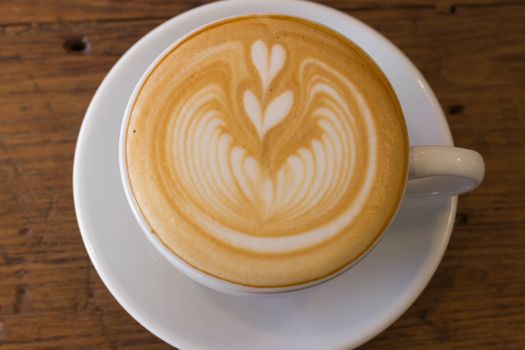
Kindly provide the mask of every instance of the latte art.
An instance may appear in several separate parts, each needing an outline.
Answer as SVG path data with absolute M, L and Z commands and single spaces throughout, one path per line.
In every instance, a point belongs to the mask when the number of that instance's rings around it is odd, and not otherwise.
M 278 91 L 272 99 L 267 98 L 269 88 L 286 62 L 286 51 L 281 44 L 275 44 L 270 51 L 263 41 L 257 40 L 251 46 L 251 62 L 234 63 L 256 67 L 260 95 L 248 88 L 242 94 L 242 106 L 231 106 L 238 101 L 230 101 L 220 85 L 213 83 L 205 85 L 177 109 L 173 110 L 175 122 L 174 127 L 173 170 L 181 187 L 193 194 L 186 206 L 187 213 L 195 223 L 215 237 L 236 247 L 264 253 L 292 251 L 320 243 L 338 233 L 341 226 L 347 226 L 359 211 L 373 182 L 376 136 L 369 110 L 363 98 L 349 80 L 322 62 L 312 59 L 304 59 L 299 66 L 299 84 L 302 88 L 297 91 L 303 104 L 295 113 L 317 125 L 319 136 L 306 140 L 305 145 L 291 152 L 277 170 L 271 168 L 272 163 L 263 157 L 266 135 L 288 117 L 294 102 L 294 93 L 289 89 Z M 360 149 L 368 148 L 368 164 L 365 170 L 367 179 L 358 192 L 356 203 L 328 223 L 301 230 L 297 227 L 316 220 L 348 199 L 345 195 L 349 190 L 356 164 L 356 136 L 353 127 L 356 123 L 349 106 L 343 97 L 350 95 L 364 119 L 367 141 Z M 244 111 L 252 130 L 245 135 L 248 139 L 254 132 L 258 138 L 257 151 L 252 153 L 231 135 L 223 113 L 233 113 L 236 109 Z M 240 60 L 244 59 L 244 46 L 233 48 L 225 47 L 224 50 L 238 50 L 236 57 Z M 340 86 L 325 77 L 330 73 Z M 308 74 L 310 66 L 321 74 Z M 217 50 L 216 55 L 221 56 L 222 52 Z M 317 215 L 310 215 L 313 209 Z
M 280 16 L 254 16 L 222 22 L 199 32 L 182 42 L 163 59 L 148 77 L 136 99 L 128 128 L 127 161 L 131 187 L 144 216 L 160 239 L 178 256 L 201 271 L 235 283 L 259 286 L 280 286 L 308 282 L 328 275 L 349 264 L 371 245 L 391 219 L 399 201 L 406 171 L 406 137 L 398 104 L 388 84 L 370 60 L 353 45 L 338 35 L 314 24 Z

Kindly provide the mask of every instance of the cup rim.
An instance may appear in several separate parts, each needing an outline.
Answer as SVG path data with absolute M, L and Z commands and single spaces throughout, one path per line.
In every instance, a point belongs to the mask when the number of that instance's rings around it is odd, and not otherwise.
M 205 23 L 182 35 L 165 48 L 147 67 L 135 85 L 127 103 L 120 127 L 118 145 L 118 159 L 120 176 L 125 195 L 134 217 L 143 232 L 156 249 L 165 258 L 176 268 L 189 278 L 207 287 L 230 294 L 239 296 L 269 294 L 284 293 L 292 292 L 311 287 L 328 281 L 338 276 L 356 265 L 372 251 L 382 239 L 394 220 L 402 204 L 408 181 L 409 160 L 408 162 L 409 144 L 408 131 L 403 111 L 395 89 L 379 65 L 367 51 L 346 35 L 324 23 L 318 22 L 308 18 L 276 12 L 254 12 L 245 14 L 228 16 Z M 129 177 L 126 156 L 127 132 L 132 111 L 137 97 L 146 81 L 154 69 L 181 43 L 193 35 L 214 25 L 240 18 L 259 16 L 273 16 L 271 15 L 299 19 L 326 28 L 345 38 L 361 51 L 375 66 L 390 87 L 393 93 L 402 117 L 402 123 L 405 141 L 405 154 L 407 159 L 404 171 L 405 176 L 395 208 L 389 220 L 372 243 L 353 260 L 339 269 L 321 278 L 303 283 L 281 286 L 259 287 L 234 283 L 216 276 L 212 275 L 192 266 L 187 262 L 178 256 L 166 246 L 154 231 L 144 216 L 137 202 L 132 190 Z

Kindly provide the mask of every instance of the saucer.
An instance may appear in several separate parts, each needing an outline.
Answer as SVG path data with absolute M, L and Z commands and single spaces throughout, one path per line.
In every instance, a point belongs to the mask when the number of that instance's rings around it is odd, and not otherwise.
M 73 180 L 75 207 L 83 241 L 95 268 L 108 289 L 129 314 L 147 329 L 169 344 L 184 349 L 332 349 L 356 347 L 372 338 L 391 324 L 414 302 L 434 273 L 446 248 L 452 230 L 457 197 L 420 200 L 405 200 L 395 220 L 379 244 L 357 265 L 336 278 L 315 287 L 289 293 L 238 297 L 220 293 L 197 284 L 180 273 L 154 249 L 136 222 L 126 200 L 120 180 L 117 149 L 120 125 L 129 96 L 142 73 L 155 58 L 178 37 L 208 22 L 231 16 L 252 13 L 278 13 L 298 16 L 324 23 L 355 41 L 379 64 L 396 90 L 406 118 L 411 145 L 452 145 L 452 138 L 443 113 L 431 89 L 418 71 L 402 53 L 381 35 L 354 18 L 322 5 L 294 0 L 263 0 L 259 1 L 232 0 L 206 5 L 184 13 L 164 23 L 142 38 L 116 63 L 98 89 L 86 113 L 78 139 L 75 156 Z

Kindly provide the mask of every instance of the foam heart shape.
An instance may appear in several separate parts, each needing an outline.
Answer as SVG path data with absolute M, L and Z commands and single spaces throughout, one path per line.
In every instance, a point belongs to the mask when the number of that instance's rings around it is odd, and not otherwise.
M 273 79 L 283 67 L 286 59 L 286 52 L 283 46 L 279 44 L 274 44 L 269 54 L 267 45 L 261 40 L 256 40 L 252 46 L 251 51 L 251 55 L 252 61 L 258 72 L 263 87 L 263 91 L 266 92 Z
M 245 111 L 258 134 L 260 139 L 263 140 L 267 132 L 284 120 L 289 113 L 293 105 L 294 98 L 292 92 L 288 90 L 272 100 L 264 110 L 264 112 L 261 111 L 261 104 L 258 98 L 251 90 L 245 91 L 243 102 Z

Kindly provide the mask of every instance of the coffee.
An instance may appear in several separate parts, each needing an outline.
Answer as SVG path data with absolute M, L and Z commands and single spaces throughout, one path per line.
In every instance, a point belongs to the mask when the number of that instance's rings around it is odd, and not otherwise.
M 282 287 L 320 280 L 339 271 L 358 258 L 372 246 L 390 222 L 398 206 L 406 180 L 408 144 L 402 113 L 395 94 L 381 71 L 361 49 L 340 34 L 309 21 L 279 15 L 260 15 L 234 18 L 210 25 L 187 37 L 162 58 L 147 77 L 134 102 L 127 131 L 126 159 L 131 189 L 142 214 L 160 240 L 178 257 L 202 272 L 237 284 L 261 287 Z

